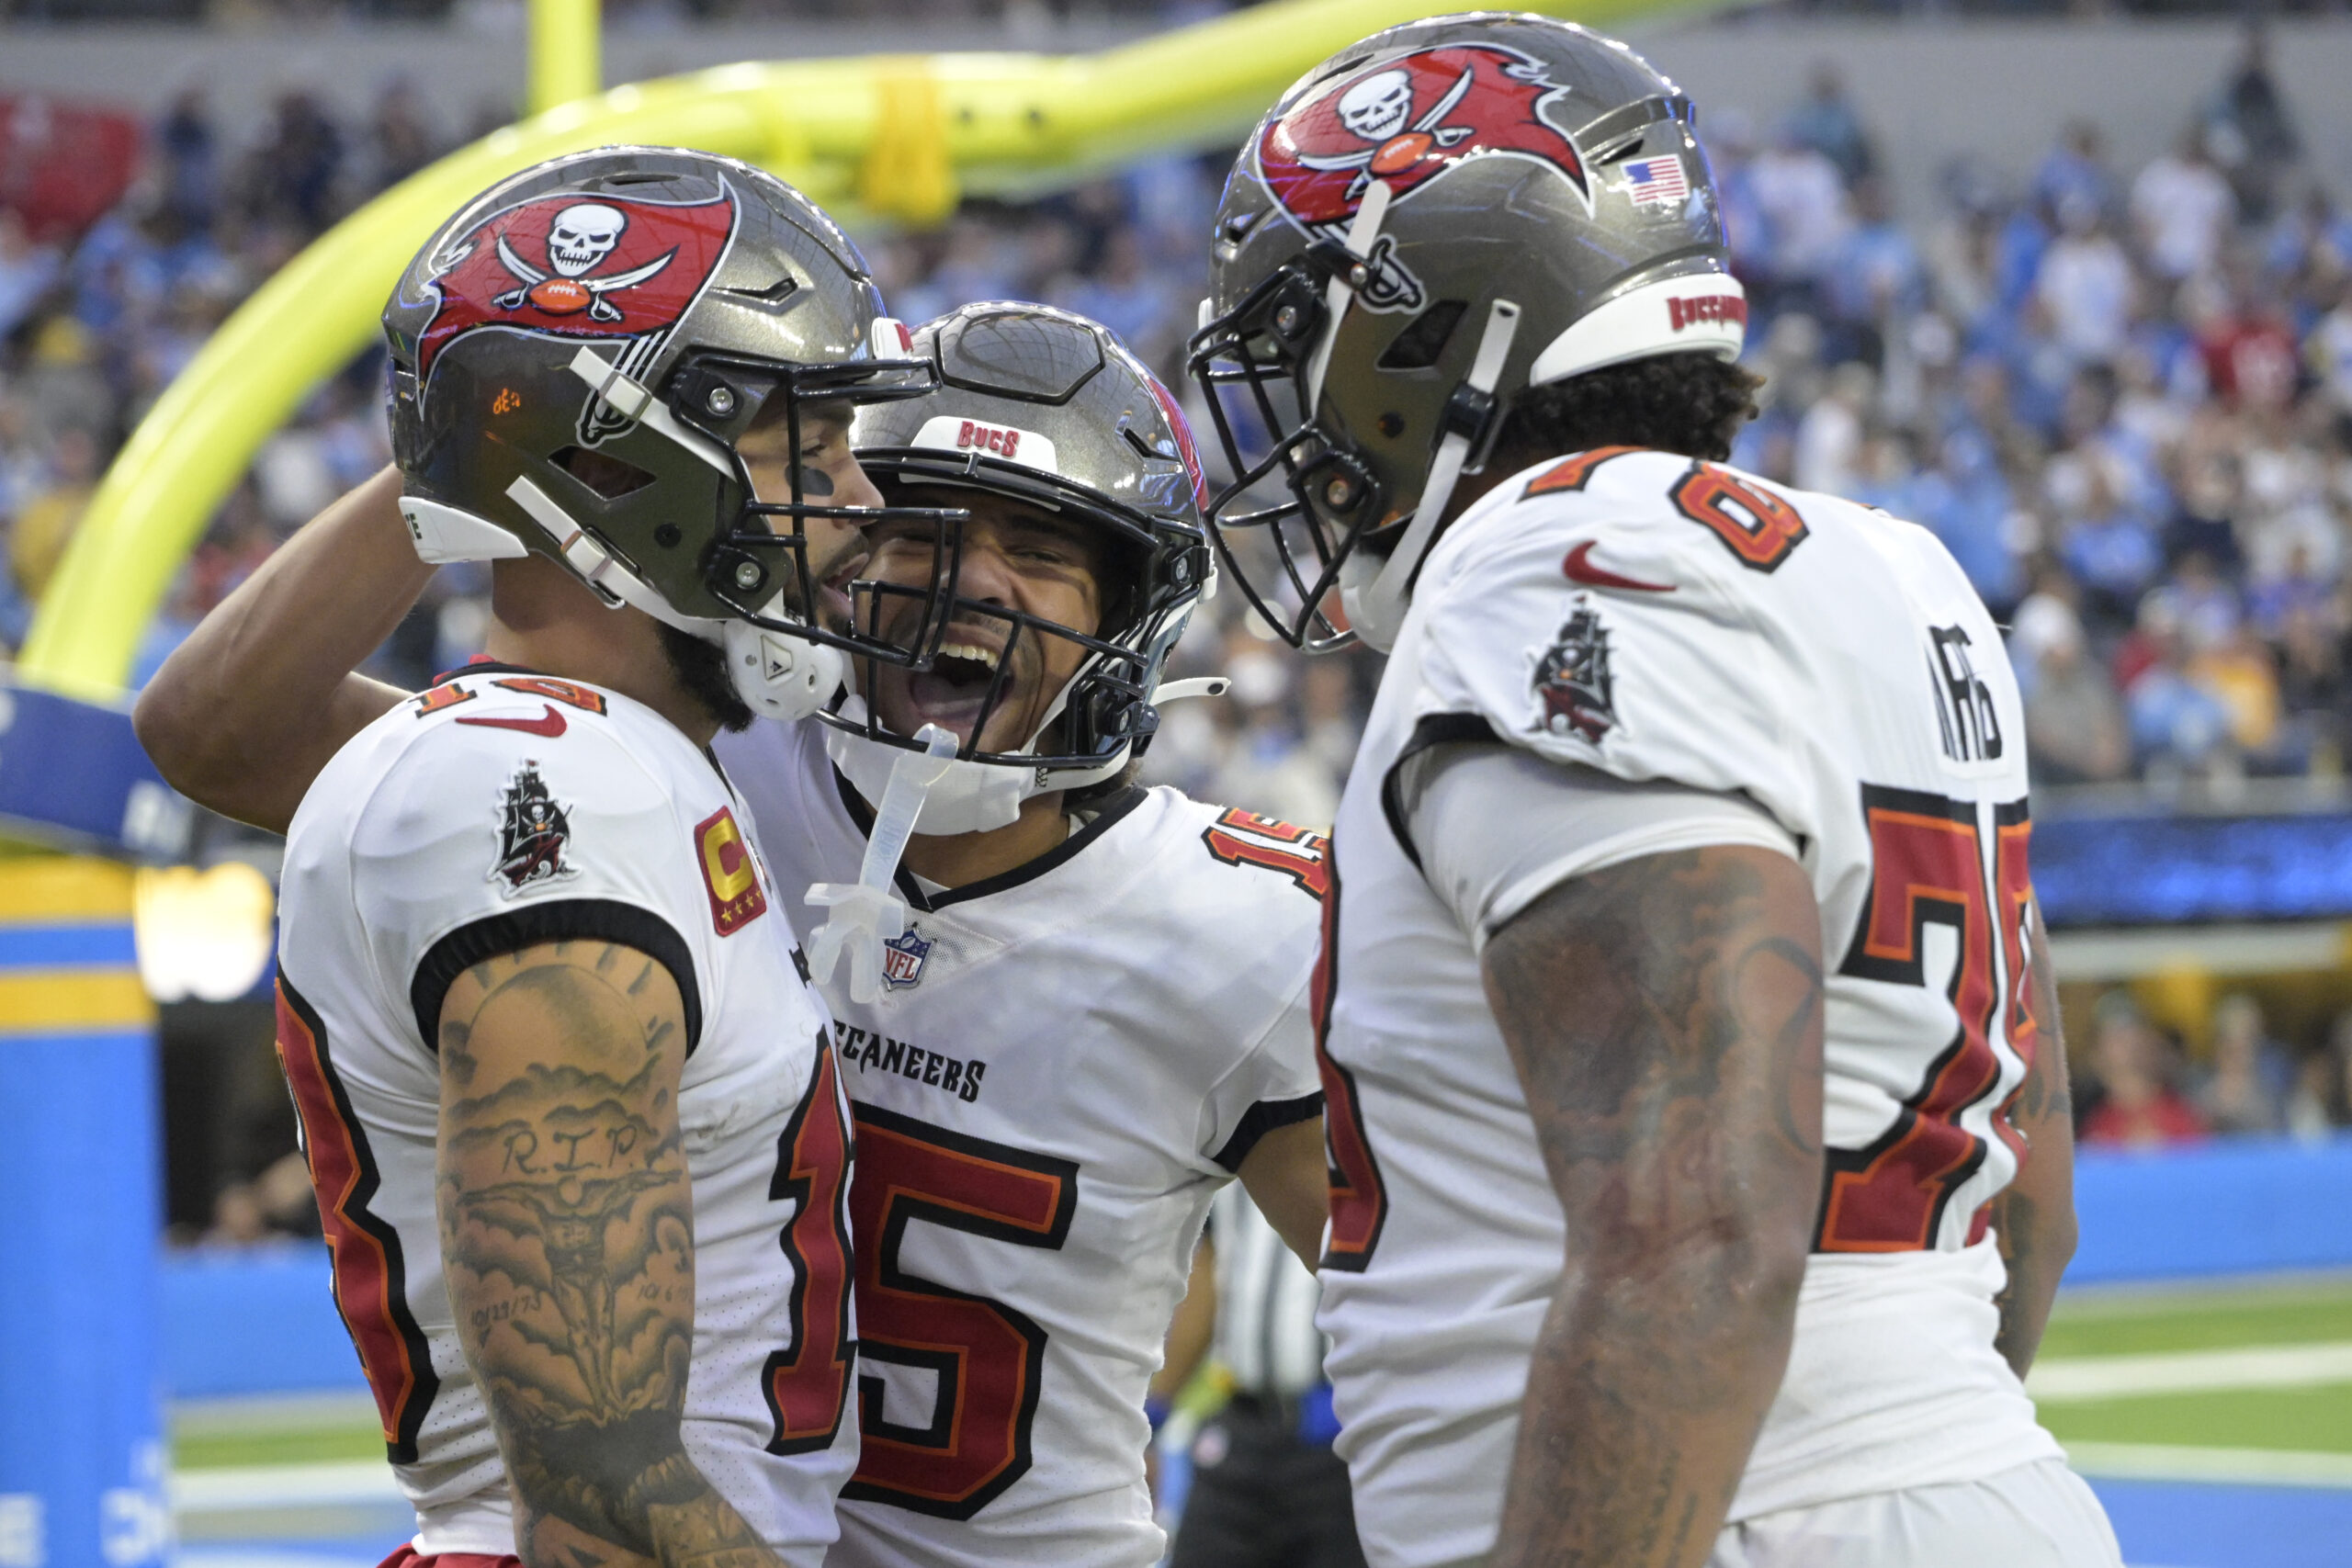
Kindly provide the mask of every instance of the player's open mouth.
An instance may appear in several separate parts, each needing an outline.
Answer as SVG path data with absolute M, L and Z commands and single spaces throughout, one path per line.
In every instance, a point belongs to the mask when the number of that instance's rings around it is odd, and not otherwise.
M 978 723 L 1002 658 L 1002 650 L 967 635 L 959 637 L 952 631 L 942 644 L 939 655 L 929 671 L 907 675 L 907 697 L 913 711 L 911 729 L 924 724 L 937 724 L 969 740 Z

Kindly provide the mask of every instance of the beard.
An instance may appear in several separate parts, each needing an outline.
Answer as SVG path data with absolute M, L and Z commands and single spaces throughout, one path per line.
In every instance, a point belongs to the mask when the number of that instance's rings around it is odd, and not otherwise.
M 663 623 L 655 623 L 670 670 L 683 690 L 705 709 L 724 731 L 734 733 L 749 728 L 756 716 L 733 689 L 722 648 Z

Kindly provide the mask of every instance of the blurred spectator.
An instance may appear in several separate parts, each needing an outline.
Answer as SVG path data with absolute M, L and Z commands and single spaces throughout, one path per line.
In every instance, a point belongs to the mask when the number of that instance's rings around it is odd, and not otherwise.
M 1821 155 L 1832 164 L 1842 180 L 1849 186 L 1871 173 L 1875 160 L 1870 140 L 1844 90 L 1842 79 L 1836 66 L 1825 61 L 1815 64 L 1810 77 L 1808 97 L 1789 115 L 1788 132 L 1797 144 Z
M 2088 654 L 2080 623 L 2070 605 L 2044 592 L 2028 599 L 2018 610 L 2013 638 L 2026 681 L 2025 700 L 2029 761 L 2037 781 L 2060 784 L 2109 782 L 2123 775 L 2132 761 L 2121 702 L 2105 671 Z
M 1865 433 L 1865 419 L 1877 379 L 1867 365 L 1853 362 L 1838 366 L 1831 376 L 1827 390 L 1804 415 L 1796 432 L 1792 477 L 1799 489 L 1850 495 L 1856 490 Z
M 2223 997 L 2213 1014 L 2213 1061 L 2196 1093 L 2197 1105 L 2211 1130 L 2219 1134 L 2269 1134 L 2285 1129 L 2287 1098 L 2292 1084 L 2293 1070 L 2283 1048 L 2267 1036 L 2259 1003 L 2241 992 Z
M 2089 1058 L 2098 1090 L 2084 1114 L 2077 1136 L 2084 1145 L 2160 1146 L 2201 1141 L 2210 1130 L 2198 1110 L 2173 1086 L 2175 1052 L 2126 998 L 2116 992 L 2101 999 Z
M 309 91 L 287 90 L 277 100 L 269 138 L 250 155 L 245 179 L 251 210 L 256 218 L 294 222 L 304 233 L 319 233 L 338 212 L 336 182 L 342 171 L 345 152 L 344 133 Z
M 28 318 L 37 302 L 58 277 L 62 260 L 56 247 L 36 242 L 23 218 L 12 209 L 0 208 L 0 338 L 4 338 Z
M 2267 30 L 2258 19 L 2247 26 L 2239 63 L 2214 100 L 2209 116 L 2221 163 L 2228 169 L 2243 216 L 2251 222 L 2269 217 L 2282 179 L 2300 154 L 2301 141 L 2283 97 L 2269 72 Z
M 2179 627 L 2161 600 L 2153 597 L 2143 604 L 2140 628 L 2147 663 L 2123 682 L 2135 753 L 2154 775 L 2170 781 L 2190 769 L 2233 771 L 2237 763 L 2231 743 L 2232 710 L 2215 693 L 2191 677 Z
M 2035 297 L 2048 312 L 2056 342 L 2077 364 L 2109 363 L 2121 352 L 2134 301 L 2134 283 L 2129 261 L 2109 231 L 2102 210 L 2092 201 L 2075 197 L 2059 209 L 2060 236 L 2043 254 L 2035 284 Z
M 2071 204 L 2082 204 L 2105 214 L 2115 206 L 2114 180 L 2104 161 L 2103 139 L 2096 124 L 2078 118 L 2065 126 L 2060 144 L 2047 155 L 2036 172 L 2032 186 L 2033 197 L 2049 211 L 2060 211 Z
M 1843 246 L 1849 221 L 1847 194 L 1837 166 L 1821 152 L 1801 140 L 1792 127 L 1785 127 L 1770 147 L 1756 158 L 1748 171 L 1748 186 L 1764 226 L 1764 279 L 1775 301 L 1812 300 L 1826 271 Z
M 2154 158 L 2133 181 L 2130 203 L 2132 220 L 2148 263 L 2160 278 L 2176 283 L 2208 271 L 2218 258 L 2221 244 L 2235 216 L 2234 197 L 2229 185 L 2206 152 L 2204 128 L 2193 125 L 2182 132 L 2176 152 Z
M 2337 1015 L 2324 1047 L 2308 1054 L 2297 1066 L 2294 1084 L 2287 1098 L 2283 1112 L 2284 1126 L 2293 1136 L 2309 1141 L 2325 1138 L 2337 1129 L 2352 1126 L 2352 1010 Z
M 155 131 L 160 160 L 161 200 L 164 209 L 184 225 L 201 226 L 209 222 L 215 209 L 219 175 L 216 138 L 203 90 L 190 87 L 176 96 Z
M 2284 408 L 2296 390 L 2301 361 L 2295 339 L 2278 308 L 2274 284 L 2242 259 L 2232 265 L 2227 305 L 2214 313 L 2198 334 L 2198 346 L 2210 387 L 2224 401 L 2262 412 Z
M 435 140 L 428 127 L 413 83 L 402 76 L 389 82 L 377 100 L 368 137 L 369 180 L 374 188 L 389 187 L 422 169 L 437 155 Z

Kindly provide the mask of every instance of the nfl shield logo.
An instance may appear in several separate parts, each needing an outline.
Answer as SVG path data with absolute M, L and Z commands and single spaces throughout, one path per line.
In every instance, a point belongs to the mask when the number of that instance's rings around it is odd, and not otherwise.
M 887 986 L 893 989 L 912 987 L 919 983 L 932 942 L 922 938 L 911 924 L 901 936 L 884 942 L 883 977 Z

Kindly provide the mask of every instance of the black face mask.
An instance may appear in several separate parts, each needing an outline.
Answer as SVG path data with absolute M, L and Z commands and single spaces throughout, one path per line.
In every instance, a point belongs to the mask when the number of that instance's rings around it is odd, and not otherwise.
M 661 642 L 671 670 L 682 688 L 729 733 L 743 732 L 757 716 L 737 694 L 729 679 L 722 648 L 666 624 L 657 624 Z

